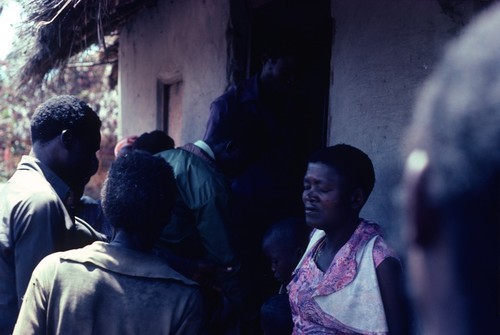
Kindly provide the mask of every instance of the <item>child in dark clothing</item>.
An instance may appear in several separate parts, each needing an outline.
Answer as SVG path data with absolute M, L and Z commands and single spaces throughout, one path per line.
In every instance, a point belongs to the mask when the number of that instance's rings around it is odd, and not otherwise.
M 271 268 L 274 273 L 275 278 L 282 284 L 279 290 L 278 294 L 272 296 L 262 305 L 260 313 L 261 325 L 264 334 L 291 334 L 293 326 L 286 285 L 290 282 L 292 273 L 303 254 L 306 248 L 310 231 L 303 218 L 292 217 L 274 223 L 266 232 L 262 241 L 262 250 L 271 263 Z

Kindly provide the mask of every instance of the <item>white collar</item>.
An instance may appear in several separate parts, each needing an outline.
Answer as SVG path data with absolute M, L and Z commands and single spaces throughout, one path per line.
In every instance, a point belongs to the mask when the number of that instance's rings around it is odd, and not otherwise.
M 198 147 L 207 153 L 211 158 L 215 160 L 215 155 L 214 153 L 208 144 L 202 140 L 199 140 L 195 142 L 194 145 Z

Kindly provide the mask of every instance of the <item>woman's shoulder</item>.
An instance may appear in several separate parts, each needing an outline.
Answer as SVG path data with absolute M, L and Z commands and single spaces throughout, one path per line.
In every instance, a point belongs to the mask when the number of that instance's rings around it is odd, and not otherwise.
M 375 239 L 372 253 L 376 268 L 386 259 L 391 257 L 397 259 L 399 262 L 399 256 L 395 249 L 391 247 L 389 243 L 384 239 L 383 235 L 383 231 L 380 225 L 375 222 L 365 219 L 361 219 L 361 223 L 357 233 L 363 234 L 365 239 Z
M 395 249 L 390 246 L 385 240 L 382 236 L 377 236 L 373 247 L 373 258 L 375 263 L 375 267 L 377 267 L 386 259 L 391 257 L 397 259 L 399 262 L 399 256 Z

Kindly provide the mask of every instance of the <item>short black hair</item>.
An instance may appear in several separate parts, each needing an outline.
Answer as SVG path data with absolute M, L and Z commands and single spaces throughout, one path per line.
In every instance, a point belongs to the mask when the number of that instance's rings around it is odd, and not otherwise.
M 357 148 L 347 144 L 338 144 L 336 145 L 320 149 L 311 155 L 309 159 L 309 163 L 321 163 L 333 168 L 343 177 L 349 190 L 353 190 L 357 188 L 361 188 L 365 194 L 367 200 L 372 191 L 375 183 L 375 174 L 373 165 L 371 160 L 366 153 Z
M 68 95 L 61 95 L 49 99 L 37 107 L 31 119 L 31 135 L 32 143 L 40 142 L 44 143 L 60 135 L 63 130 L 70 130 L 79 136 L 84 136 L 88 133 L 101 128 L 101 122 L 98 116 L 90 106 L 82 100 L 74 96 Z
M 142 150 L 154 155 L 155 154 L 167 150 L 175 148 L 175 143 L 173 139 L 169 135 L 163 131 L 159 130 L 155 130 L 150 132 L 146 132 L 142 134 L 133 142 L 132 147 L 133 150 Z
M 289 218 L 282 219 L 275 222 L 267 229 L 262 239 L 262 246 L 267 242 L 279 242 L 280 245 L 295 248 L 300 247 L 305 249 L 309 239 L 310 227 L 306 223 L 304 218 L 298 217 L 287 217 Z
M 107 218 L 114 227 L 130 231 L 139 231 L 152 229 L 147 225 L 161 221 L 168 222 L 177 196 L 177 188 L 172 167 L 163 159 L 142 151 L 133 151 L 128 154 L 117 158 L 112 164 L 103 189 L 103 197 L 102 204 L 104 212 Z

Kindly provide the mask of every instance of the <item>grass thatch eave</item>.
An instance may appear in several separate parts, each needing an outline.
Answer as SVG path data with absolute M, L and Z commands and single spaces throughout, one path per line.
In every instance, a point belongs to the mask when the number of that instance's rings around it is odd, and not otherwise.
M 97 44 L 103 50 L 102 55 L 108 55 L 105 37 L 111 35 L 119 33 L 120 28 L 143 8 L 154 4 L 156 0 L 19 0 L 24 12 L 25 20 L 20 33 L 20 38 L 15 47 L 15 53 L 24 59 L 18 74 L 19 85 L 28 89 L 40 86 L 50 71 L 64 67 L 70 58 Z M 116 61 L 116 59 L 107 59 L 107 61 Z M 116 56 L 116 52 L 111 53 Z

